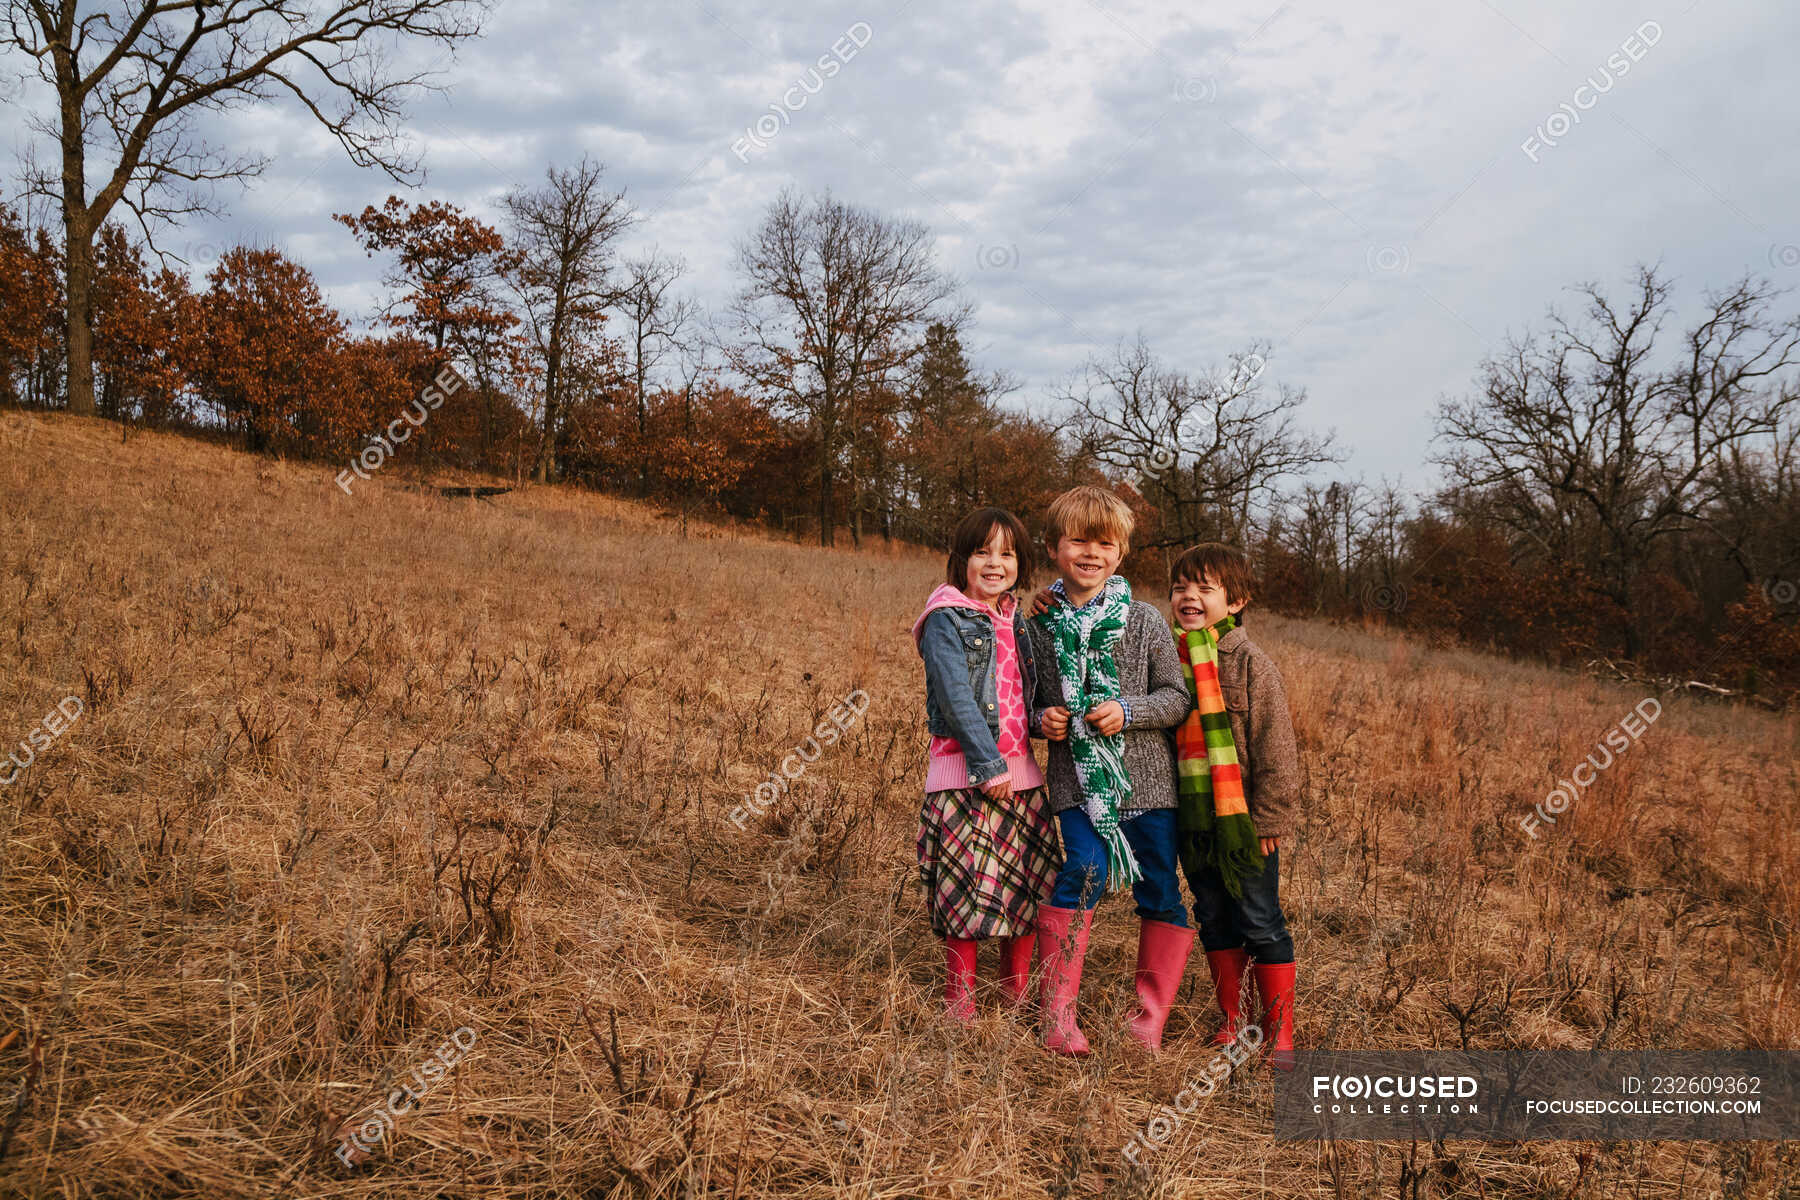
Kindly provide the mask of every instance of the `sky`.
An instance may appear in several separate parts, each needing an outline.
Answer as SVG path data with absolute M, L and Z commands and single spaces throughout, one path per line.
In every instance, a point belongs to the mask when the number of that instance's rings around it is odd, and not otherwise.
M 223 245 L 274 245 L 307 265 L 346 314 L 366 317 L 382 297 L 381 269 L 330 216 L 399 195 L 448 201 L 499 225 L 501 195 L 590 155 L 641 215 L 626 242 L 685 258 L 684 292 L 716 312 L 735 292 L 734 248 L 785 186 L 924 222 L 976 316 L 965 343 L 978 368 L 1008 372 L 1021 385 L 1007 403 L 1053 416 L 1057 390 L 1085 360 L 1141 333 L 1167 367 L 1202 373 L 1260 341 L 1271 344 L 1265 384 L 1304 389 L 1303 425 L 1335 432 L 1348 477 L 1430 488 L 1433 418 L 1440 400 L 1472 391 L 1483 359 L 1577 302 L 1568 289 L 1590 279 L 1621 293 L 1639 263 L 1658 264 L 1675 283 L 1676 319 L 1748 272 L 1790 289 L 1800 278 L 1794 115 L 1799 78 L 1785 59 L 1800 40 L 1800 6 L 1766 0 L 1652 3 L 1554 0 L 1051 2 L 916 0 L 747 6 L 708 0 L 584 4 L 499 0 L 478 39 L 428 59 L 441 90 L 412 100 L 405 132 L 427 170 L 416 189 L 355 166 L 302 110 L 274 103 L 225 114 L 208 131 L 222 145 L 256 147 L 272 159 L 260 179 L 219 193 L 228 213 L 165 237 L 204 270 Z M 2 127 L 17 155 L 32 139 L 14 112 Z

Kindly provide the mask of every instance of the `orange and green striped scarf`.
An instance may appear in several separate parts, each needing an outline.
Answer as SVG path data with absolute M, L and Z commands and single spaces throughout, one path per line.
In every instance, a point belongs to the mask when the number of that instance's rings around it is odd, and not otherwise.
M 1232 897 L 1241 896 L 1243 881 L 1263 871 L 1264 856 L 1247 806 L 1237 754 L 1218 676 L 1218 641 L 1238 624 L 1234 615 L 1228 615 L 1214 625 L 1196 630 L 1173 629 L 1185 674 L 1196 705 L 1176 731 L 1180 851 L 1184 867 L 1193 875 L 1206 866 L 1216 867 Z

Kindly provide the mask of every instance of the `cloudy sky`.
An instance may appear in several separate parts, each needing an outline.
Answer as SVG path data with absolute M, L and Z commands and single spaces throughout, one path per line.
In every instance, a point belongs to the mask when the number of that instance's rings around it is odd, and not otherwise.
M 418 99 L 409 125 L 430 174 L 411 194 L 355 167 L 301 114 L 275 107 L 232 115 L 219 135 L 273 154 L 271 168 L 245 192 L 224 192 L 230 216 L 182 234 L 188 245 L 274 244 L 309 265 L 345 311 L 366 314 L 380 294 L 379 271 L 329 217 L 401 193 L 447 200 L 498 222 L 497 197 L 590 154 L 644 215 L 631 240 L 685 256 L 689 294 L 716 308 L 733 292 L 732 251 L 779 189 L 792 184 L 925 222 L 977 312 L 969 347 L 981 367 L 1006 369 L 1024 385 L 1013 402 L 1045 411 L 1070 368 L 1140 330 L 1171 367 L 1201 371 L 1261 338 L 1274 344 L 1267 379 L 1306 389 L 1308 424 L 1337 430 L 1350 474 L 1428 487 L 1432 415 L 1439 397 L 1467 391 L 1482 357 L 1531 326 L 1582 279 L 1622 285 L 1637 262 L 1662 262 L 1685 303 L 1750 271 L 1789 287 L 1800 279 L 1795 143 L 1791 48 L 1800 42 L 1800 7 L 1775 1 L 1409 0 L 1355 3 L 937 0 L 732 6 L 720 0 L 586 4 L 499 0 L 482 38 L 439 62 L 444 93 Z M 836 45 L 852 54 L 812 96 L 793 88 Z

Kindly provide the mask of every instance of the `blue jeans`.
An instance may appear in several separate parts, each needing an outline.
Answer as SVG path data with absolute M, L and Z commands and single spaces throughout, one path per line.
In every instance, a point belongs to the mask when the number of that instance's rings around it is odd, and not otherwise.
M 1140 918 L 1188 927 L 1188 920 L 1177 877 L 1176 811 L 1172 809 L 1149 810 L 1120 825 L 1143 877 L 1131 887 Z M 1065 858 L 1046 903 L 1059 909 L 1094 908 L 1106 891 L 1107 859 L 1105 847 L 1087 814 L 1078 807 L 1057 813 Z
M 1254 962 L 1265 964 L 1294 963 L 1294 948 L 1278 898 L 1278 848 L 1265 855 L 1262 875 L 1244 881 L 1242 897 L 1232 898 L 1216 868 L 1208 866 L 1197 869 L 1184 861 L 1183 868 L 1194 896 L 1194 909 L 1203 948 L 1207 951 L 1246 948 Z

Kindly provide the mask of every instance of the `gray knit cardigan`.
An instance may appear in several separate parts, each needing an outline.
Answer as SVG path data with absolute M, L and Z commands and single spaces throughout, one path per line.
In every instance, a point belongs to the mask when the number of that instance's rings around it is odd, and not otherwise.
M 1134 600 L 1114 653 L 1122 695 L 1132 717 L 1124 732 L 1124 759 L 1134 793 L 1124 812 L 1176 808 L 1175 763 L 1167 730 L 1181 723 L 1192 704 L 1170 625 L 1155 606 Z M 1041 717 L 1046 708 L 1063 705 L 1062 681 L 1052 635 L 1035 619 L 1027 623 L 1038 671 L 1030 718 L 1031 735 L 1042 738 Z M 1055 813 L 1082 805 L 1073 759 L 1066 740 L 1050 741 L 1046 776 L 1050 808 Z

